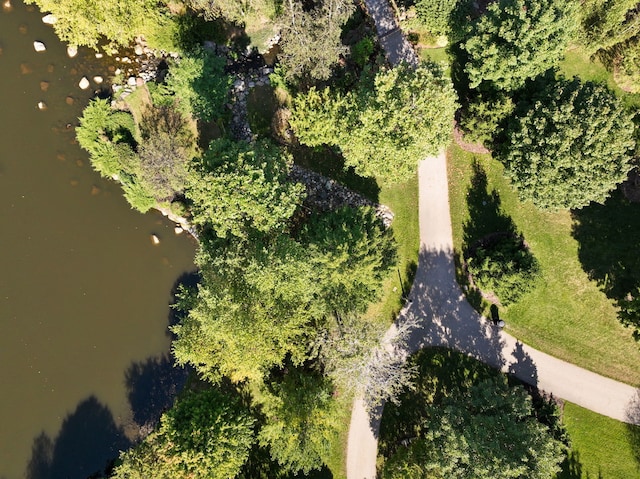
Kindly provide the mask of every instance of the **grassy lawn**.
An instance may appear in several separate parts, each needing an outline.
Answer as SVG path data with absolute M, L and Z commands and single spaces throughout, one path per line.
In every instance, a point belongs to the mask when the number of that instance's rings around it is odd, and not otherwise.
M 529 203 L 521 203 L 502 173 L 502 165 L 487 155 L 476 155 L 465 152 L 455 145 L 448 150 L 450 196 L 454 243 L 457 252 L 462 252 L 465 234 L 469 243 L 489 233 L 502 230 L 506 221 L 510 220 L 524 237 L 541 266 L 542 273 L 531 292 L 524 295 L 520 301 L 499 311 L 501 318 L 505 320 L 510 333 L 534 347 L 550 354 L 601 374 L 634 385 L 640 385 L 640 349 L 631 336 L 631 331 L 621 326 L 617 318 L 617 310 L 595 282 L 585 273 L 580 252 L 581 245 L 574 237 L 574 220 L 569 212 L 542 212 Z M 487 175 L 486 192 L 474 191 L 471 197 L 481 204 L 468 204 L 467 195 L 471 184 L 474 160 Z M 597 257 L 600 253 L 595 249 L 591 255 Z M 582 237 L 583 245 L 588 238 Z
M 636 479 L 640 478 L 639 456 L 640 450 L 640 428 L 636 426 L 630 426 L 620 422 L 589 411 L 571 403 L 565 403 L 563 415 L 563 421 L 569 433 L 572 443 L 572 450 L 564 471 L 557 479 Z
M 586 81 L 591 81 L 605 84 L 619 95 L 628 106 L 637 108 L 640 107 L 640 94 L 632 94 L 624 92 L 616 83 L 611 72 L 597 59 L 592 59 L 583 51 L 577 47 L 573 47 L 566 52 L 564 60 L 559 65 L 560 71 L 565 77 L 570 78 L 576 76 Z

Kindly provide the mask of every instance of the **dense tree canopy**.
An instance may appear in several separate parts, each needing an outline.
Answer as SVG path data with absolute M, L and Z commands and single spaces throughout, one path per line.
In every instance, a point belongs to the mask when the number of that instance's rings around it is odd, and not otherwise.
M 180 364 L 191 363 L 204 377 L 215 381 L 223 374 L 235 381 L 246 379 L 259 379 L 272 367 L 281 365 L 286 355 L 297 365 L 306 358 L 308 338 L 313 335 L 314 321 L 323 317 L 322 303 L 317 300 L 316 274 L 303 247 L 286 236 L 281 235 L 271 239 L 253 238 L 249 241 L 240 240 L 203 242 L 195 262 L 201 269 L 202 279 L 198 289 L 197 297 L 186 318 L 172 329 L 178 337 L 173 343 L 174 355 Z
M 637 0 L 587 0 L 581 3 L 581 38 L 583 43 L 591 53 L 603 49 L 608 49 L 616 45 L 630 40 L 640 34 L 640 14 Z
M 259 402 L 263 413 L 266 417 L 266 423 L 257 435 L 261 444 L 269 447 L 272 458 L 276 460 L 288 470 L 295 472 L 301 471 L 305 474 L 314 469 L 320 469 L 329 457 L 332 443 L 337 440 L 341 425 L 338 408 L 333 395 L 333 388 L 330 381 L 318 373 L 294 369 L 289 369 L 284 372 L 284 377 L 272 380 L 263 388 Z
M 193 220 L 194 224 L 211 226 L 221 238 L 229 235 L 244 236 L 255 230 L 265 233 L 274 230 L 283 231 L 288 221 L 303 199 L 304 186 L 288 181 L 287 176 L 291 160 L 279 147 L 267 141 L 259 141 L 252 145 L 242 142 L 221 139 L 212 142 L 208 151 L 192 168 L 187 196 L 193 203 Z
M 354 167 L 357 172 L 364 176 L 374 176 L 384 183 L 395 183 L 407 180 L 415 174 L 418 161 L 428 155 L 435 154 L 449 141 L 456 104 L 456 94 L 441 68 L 433 64 L 424 64 L 415 70 L 406 65 L 378 73 L 372 81 L 365 74 L 357 91 L 344 95 L 334 94 L 326 90 L 319 92 L 314 89 L 295 98 L 291 123 L 300 141 L 310 146 L 325 144 L 338 146 L 344 156 L 346 165 Z
M 575 31 L 577 23 L 576 2 L 561 0 L 500 0 L 489 4 L 487 11 L 472 25 L 469 38 L 461 45 L 468 55 L 468 60 L 464 68 L 469 78 L 469 83 L 472 88 L 476 88 L 483 82 L 490 82 L 496 89 L 513 90 L 522 86 L 527 79 L 535 77 L 552 67 L 561 59 L 567 46 Z
M 592 201 L 603 202 L 614 187 L 625 179 L 629 170 L 635 143 L 633 135 L 634 127 L 633 121 L 620 102 L 606 87 L 574 80 L 550 83 L 524 112 L 511 121 L 507 134 L 508 140 L 504 146 L 501 155 L 507 174 L 523 200 L 530 200 L 539 207 L 545 209 L 580 208 Z
M 564 459 L 564 445 L 550 434 L 548 427 L 540 423 L 533 415 L 531 398 L 522 387 L 510 387 L 504 377 L 483 380 L 465 391 L 450 395 L 440 405 L 426 405 L 425 421 L 421 426 L 419 436 L 405 447 L 401 447 L 385 464 L 383 477 L 390 479 L 417 479 L 425 477 L 456 479 L 521 479 L 552 479 L 560 470 L 559 463 Z
M 318 275 L 317 282 L 327 309 L 342 314 L 353 312 L 363 313 L 370 302 L 377 298 L 382 279 L 395 264 L 396 258 L 396 246 L 391 230 L 386 229 L 372 208 L 357 208 L 343 207 L 343 208 L 318 215 L 310 219 L 302 234 L 302 241 L 309 245 L 310 260 Z
M 159 428 L 148 436 L 140 445 L 121 454 L 121 464 L 114 471 L 113 479 L 147 479 L 152 478 L 175 479 L 228 479 L 236 476 L 247 458 L 250 448 L 254 441 L 253 428 L 254 419 L 246 412 L 237 398 L 214 388 L 202 391 L 185 393 L 170 410 L 162 416 Z
M 279 45 L 281 49 L 279 56 L 280 63 L 284 68 L 286 77 L 290 80 L 299 79 L 305 79 L 326 80 L 331 76 L 332 68 L 338 63 L 340 56 L 347 54 L 348 48 L 342 44 L 341 38 L 342 28 L 353 11 L 353 3 L 346 0 L 320 0 L 317 5 L 310 9 L 305 9 L 302 1 L 293 1 L 285 2 L 285 11 L 282 18 L 282 39 Z
M 81 45 L 95 48 L 102 37 L 115 44 L 125 47 L 131 43 L 136 35 L 144 34 L 147 29 L 152 28 L 158 23 L 161 15 L 159 4 L 156 0 L 121 0 L 117 1 L 103 0 L 26 0 L 25 3 L 34 3 L 44 12 L 50 12 L 58 19 L 54 25 L 55 32 L 61 40 L 77 46 Z

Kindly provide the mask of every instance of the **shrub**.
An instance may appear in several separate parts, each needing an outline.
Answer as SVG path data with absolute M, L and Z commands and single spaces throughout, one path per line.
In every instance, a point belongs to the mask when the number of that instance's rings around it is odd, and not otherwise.
M 472 276 L 477 287 L 486 292 L 491 291 L 498 297 L 504 306 L 515 302 L 525 293 L 530 290 L 535 279 L 539 273 L 539 267 L 538 263 L 520 238 L 509 235 L 476 248 L 472 255 L 467 261 L 469 271 Z

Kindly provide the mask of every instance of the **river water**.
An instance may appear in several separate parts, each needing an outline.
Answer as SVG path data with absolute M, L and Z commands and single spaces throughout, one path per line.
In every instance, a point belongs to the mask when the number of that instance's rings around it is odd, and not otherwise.
M 0 479 L 81 479 L 104 468 L 106 461 L 128 445 L 139 430 L 136 425 L 151 421 L 173 389 L 168 354 L 170 339 L 167 333 L 173 288 L 180 277 L 194 269 L 192 261 L 195 245 L 189 237 L 174 235 L 173 225 L 157 213 L 139 214 L 129 208 L 116 184 L 102 179 L 91 169 L 86 154 L 74 143 L 73 125 L 93 92 L 76 87 L 82 76 L 107 75 L 106 66 L 98 62 L 92 52 L 81 50 L 79 56 L 70 60 L 51 28 L 41 22 L 42 14 L 15 1 L 10 12 L 0 3 Z M 48 49 L 38 54 L 34 51 L 33 40 L 43 41 Z M 160 245 L 152 245 L 151 234 L 159 235 Z M 47 110 L 38 110 L 40 100 L 47 105 Z

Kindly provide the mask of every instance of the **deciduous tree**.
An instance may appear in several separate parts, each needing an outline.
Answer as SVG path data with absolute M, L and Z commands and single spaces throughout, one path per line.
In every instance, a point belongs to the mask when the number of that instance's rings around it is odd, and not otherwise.
M 449 141 L 456 104 L 456 95 L 450 81 L 444 74 L 441 68 L 434 64 L 424 64 L 415 70 L 406 65 L 378 73 L 373 81 L 365 74 L 357 91 L 342 96 L 328 92 L 318 93 L 312 89 L 308 94 L 299 96 L 295 99 L 291 123 L 300 141 L 310 146 L 316 146 L 323 143 L 338 146 L 344 156 L 346 166 L 352 166 L 362 176 L 374 176 L 384 183 L 397 183 L 408 179 L 415 175 L 418 161 L 426 156 L 435 154 Z
M 304 186 L 287 180 L 287 175 L 291 160 L 279 147 L 267 141 L 260 141 L 252 145 L 242 142 L 221 139 L 212 142 L 208 151 L 201 160 L 193 165 L 187 196 L 193 203 L 193 220 L 195 224 L 211 226 L 219 237 L 225 237 L 230 235 L 245 236 L 251 231 L 255 230 L 265 233 L 275 230 L 283 231 L 288 221 L 303 199 Z
M 415 479 L 427 477 L 454 479 L 466 479 L 472 477 L 478 479 L 553 479 L 560 470 L 559 464 L 564 458 L 564 445 L 552 437 L 548 427 L 540 423 L 533 415 L 531 399 L 522 387 L 510 387 L 504 377 L 484 380 L 468 389 L 449 396 L 440 404 L 427 405 L 423 422 L 419 428 L 419 435 L 406 446 L 401 446 L 385 464 L 383 477 L 391 479 Z
M 260 444 L 269 448 L 272 457 L 291 472 L 302 472 L 307 475 L 312 469 L 320 469 L 327 461 L 330 456 L 332 444 L 338 439 L 341 428 L 339 409 L 333 396 L 333 387 L 330 381 L 318 373 L 288 367 L 283 377 L 270 380 L 262 389 L 258 402 L 261 406 L 262 413 L 266 416 L 266 423 L 261 429 L 258 435 Z
M 253 426 L 254 420 L 243 408 L 238 399 L 215 388 L 210 388 L 203 391 L 185 393 L 170 410 L 162 416 L 159 429 L 151 434 L 139 445 L 131 450 L 123 452 L 120 457 L 121 464 L 115 468 L 114 479 L 147 479 L 152 478 L 175 479 L 198 478 L 215 479 L 226 479 L 236 476 L 249 455 L 250 448 L 254 441 Z

